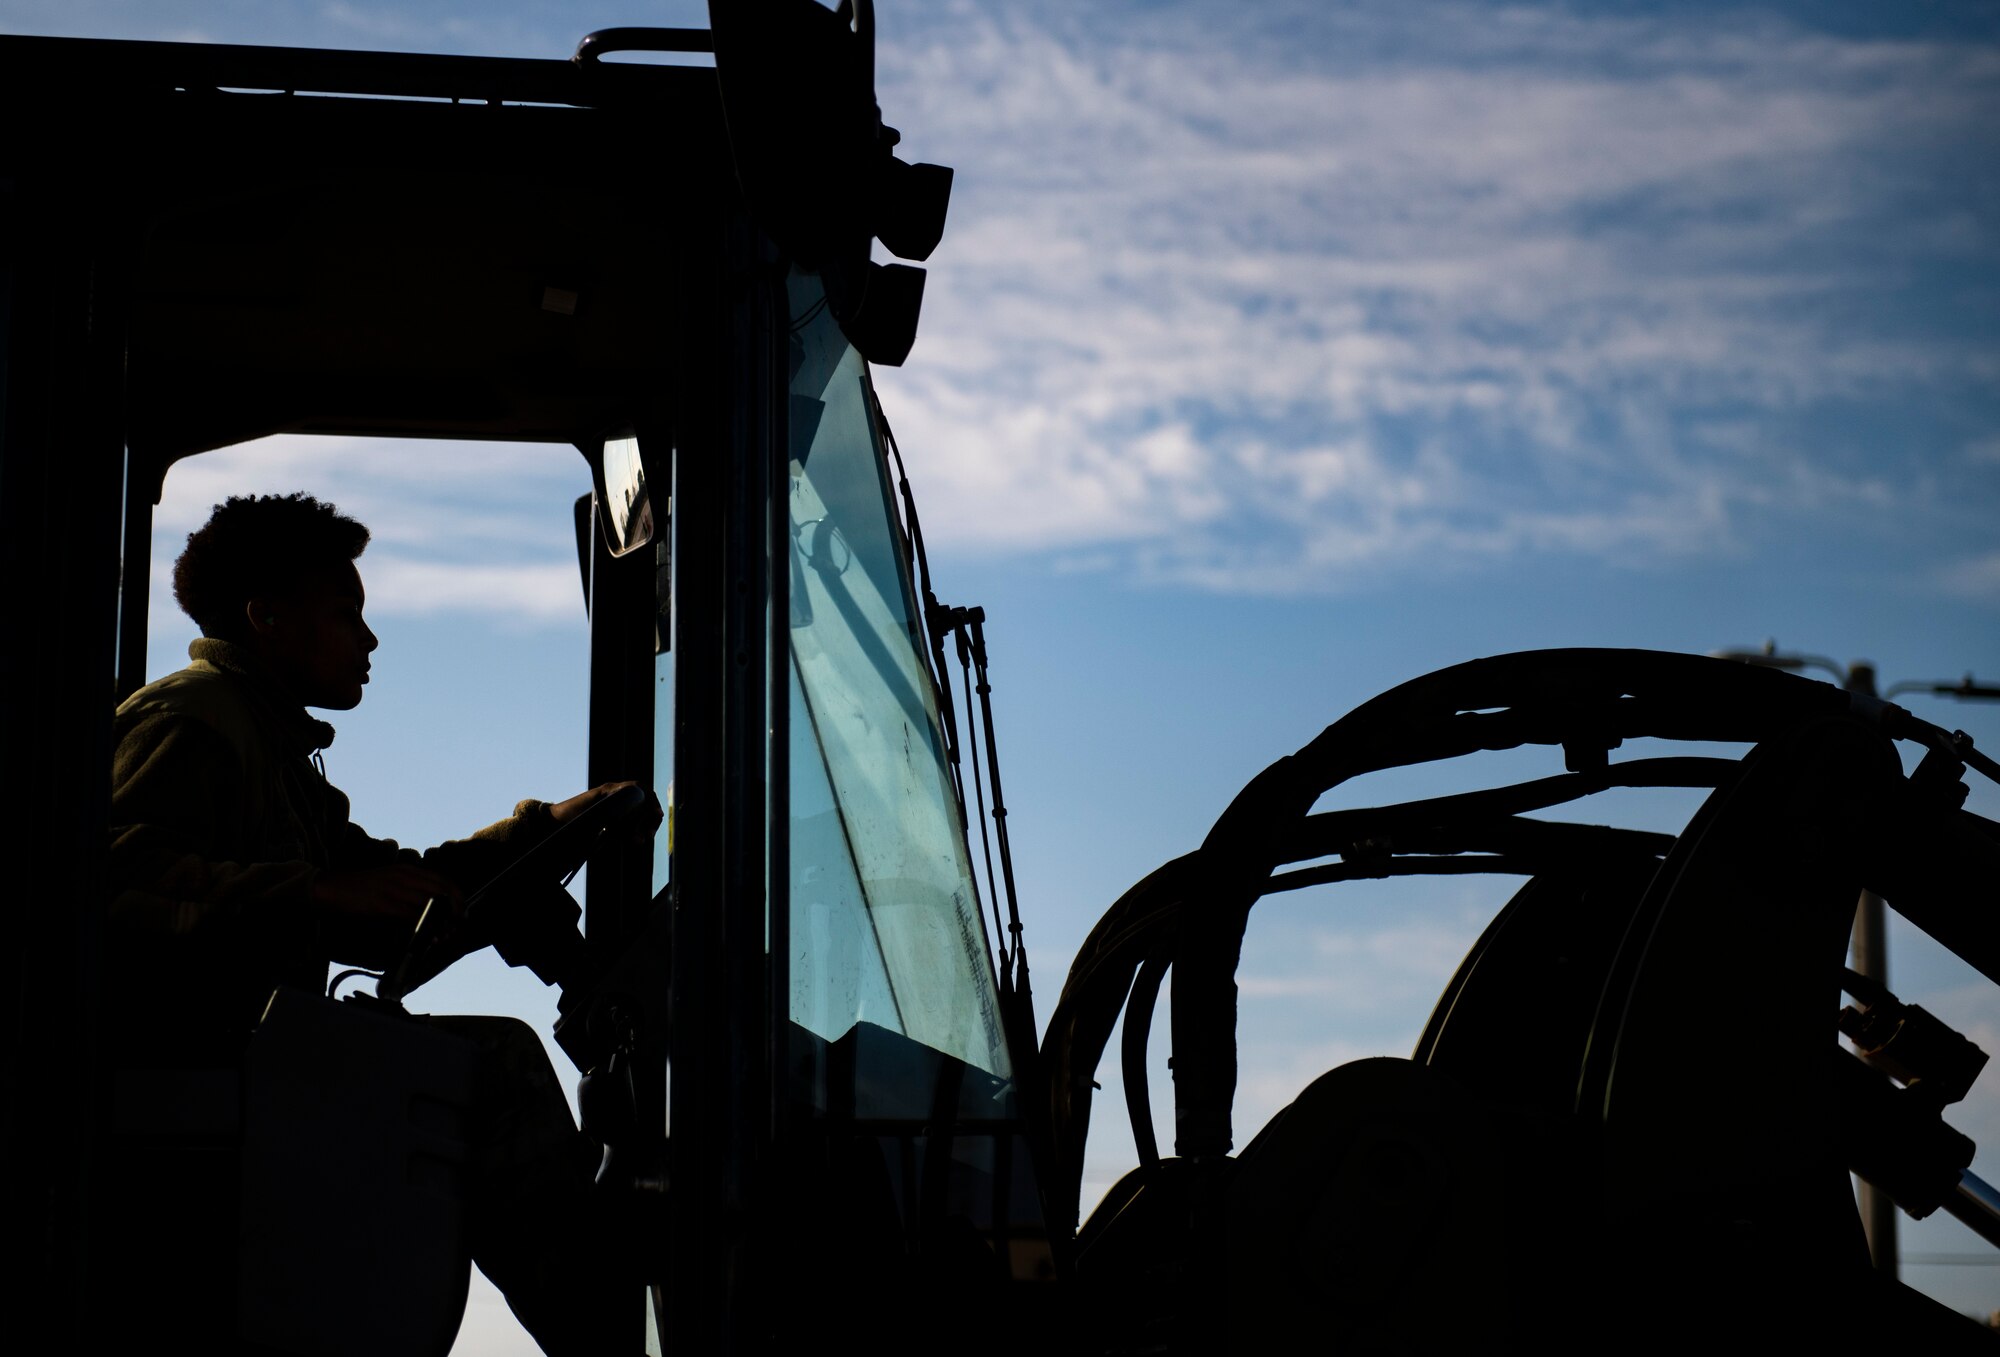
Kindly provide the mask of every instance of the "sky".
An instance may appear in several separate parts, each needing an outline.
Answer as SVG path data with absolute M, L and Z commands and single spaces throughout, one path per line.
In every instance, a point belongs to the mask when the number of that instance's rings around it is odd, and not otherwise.
M 1243 781 L 1372 694 L 1475 655 L 1564 644 L 1703 651 L 1761 644 L 1880 667 L 1882 682 L 2000 676 L 2000 58 L 2000 3 L 1710 3 L 937 3 L 879 0 L 878 95 L 906 155 L 955 167 L 954 202 L 909 363 L 876 377 L 910 467 L 942 596 L 985 608 L 1017 871 L 1043 1018 L 1089 925 L 1132 881 L 1195 845 Z M 224 493 L 309 488 L 363 517 L 377 536 L 362 564 L 383 646 L 365 706 L 344 718 L 327 766 L 372 832 L 428 843 L 583 783 L 584 626 L 566 505 L 589 481 L 571 449 L 280 439 L 192 459 L 170 475 L 155 537 L 155 585 L 184 535 Z M 1314 1076 L 1350 1057 L 1407 1053 L 1437 993 L 1512 883 L 1451 879 L 1318 890 L 1260 906 L 1244 949 L 1238 1144 Z M 562 58 L 590 28 L 706 22 L 697 4 L 0 2 L 1 31 Z M 2000 1051 L 2000 1002 L 1989 985 L 1899 922 L 1891 936 L 1891 985 Z M 2000 1309 L 2000 1259 L 1952 1221 L 1904 1222 L 1905 1277 L 1965 1311 Z M 1343 788 L 1341 804 L 1366 804 L 1556 770 L 1552 761 L 1512 757 Z M 496 966 L 433 986 L 438 1005 L 515 1010 L 544 1026 L 553 1006 L 533 979 Z M 1097 1192 L 1133 1162 L 1113 1060 L 1104 1070 L 1088 1175 Z M 1914 697 L 1912 709 L 2000 751 L 2000 709 Z M 1657 794 L 1590 809 L 1589 817 L 1673 830 L 1695 803 Z M 153 671 L 174 667 L 189 630 L 156 591 Z M 462 1350 L 505 1351 L 501 1308 L 476 1296 Z M 1984 1087 L 1949 1120 L 2000 1145 L 2000 1100 Z M 1172 1121 L 1163 1071 L 1152 1080 L 1164 1140 Z M 2000 793 L 1975 784 L 1972 807 L 2000 816 Z

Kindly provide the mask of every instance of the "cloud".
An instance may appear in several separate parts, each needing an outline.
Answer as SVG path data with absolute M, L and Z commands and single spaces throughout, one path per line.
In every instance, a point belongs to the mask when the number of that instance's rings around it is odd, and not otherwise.
M 369 575 L 373 611 L 390 615 L 420 616 L 449 611 L 486 612 L 534 623 L 579 623 L 585 615 L 577 562 L 499 566 L 411 560 L 390 556 L 371 560 Z
M 1359 1059 L 1385 1055 L 1407 1056 L 1409 1047 L 1387 1051 L 1371 1044 L 1339 1040 L 1275 1043 L 1252 1054 L 1239 1071 L 1237 1097 L 1232 1109 L 1233 1139 L 1240 1149 L 1280 1110 L 1289 1105 L 1307 1085 L 1330 1070 Z
M 1941 582 L 1946 591 L 1959 596 L 1987 602 L 2000 601 L 2000 549 L 1954 562 L 1942 574 Z
M 1543 553 L 1645 560 L 1740 549 L 1758 516 L 1802 510 L 1802 479 L 1825 492 L 1818 505 L 1872 494 L 1914 513 L 1925 488 L 1895 490 L 1801 421 L 1834 401 L 1927 395 L 1964 401 L 1995 369 L 1992 341 L 1958 342 L 1910 318 L 1909 273 L 1992 271 L 1994 247 L 1938 173 L 1977 165 L 1977 128 L 2000 109 L 2000 65 L 1990 47 L 1839 40 L 1761 18 L 1724 31 L 1696 16 L 1637 20 L 1539 8 L 1354 6 L 1217 29 L 1213 15 L 1175 6 L 1089 18 L 1043 8 L 952 7 L 891 44 L 881 60 L 884 109 L 912 130 L 911 153 L 957 164 L 959 185 L 912 365 L 879 377 L 938 537 L 973 549 L 1102 554 L 1137 573 L 1221 590 L 1334 587 L 1366 566 Z
M 1372 1013 L 1398 1003 L 1440 992 L 1463 958 L 1483 919 L 1456 918 L 1443 920 L 1421 919 L 1364 928 L 1310 927 L 1301 938 L 1286 930 L 1275 943 L 1263 944 L 1254 934 L 1246 944 L 1252 952 L 1237 982 L 1243 999 L 1307 1002 L 1326 1010 Z M 1252 969 L 1260 950 L 1269 969 Z
M 421 40 L 428 44 L 437 44 L 446 39 L 458 41 L 478 32 L 480 26 L 472 20 L 431 16 L 421 19 L 412 18 L 406 10 L 392 10 L 338 2 L 321 5 L 319 12 L 321 19 L 338 29 L 346 29 L 372 39 L 405 42 Z
M 155 517 L 152 570 L 155 603 L 150 620 L 155 633 L 187 630 L 170 601 L 171 564 L 189 533 L 206 521 L 212 505 L 231 495 L 307 492 L 332 503 L 371 528 L 371 544 L 361 563 L 372 616 L 432 616 L 444 612 L 484 613 L 527 626 L 575 626 L 583 614 L 570 503 L 591 488 L 588 469 L 573 449 L 562 446 L 279 436 L 187 458 L 170 469 Z
M 912 154 L 958 167 L 951 224 L 932 268 L 923 331 L 910 367 L 878 374 L 937 547 L 1040 555 L 1052 566 L 1216 591 L 1317 592 L 1401 572 L 1464 570 L 1531 554 L 1649 567 L 1751 554 L 1787 522 L 1901 535 L 1909 570 L 1933 590 L 1985 591 L 1966 507 L 2000 494 L 1989 428 L 2000 361 L 1989 323 L 2000 262 L 1981 185 L 2000 96 L 2000 51 L 1984 36 L 1953 42 L 1838 37 L 1752 10 L 1719 22 L 1705 9 L 1267 1 L 1220 19 L 1209 6 L 944 5 L 898 13 L 882 30 L 881 102 Z M 374 556 L 557 567 L 568 551 L 567 520 L 517 496 L 458 506 L 426 488 L 433 453 L 365 452 L 318 482 L 377 529 Z M 541 53 L 569 21 L 547 6 L 490 16 L 452 5 L 416 18 L 360 0 L 289 10 L 323 37 Z M 1896 433 L 1893 458 L 1843 415 L 1853 408 L 1940 413 L 1952 434 Z M 243 466 L 224 451 L 184 463 L 174 478 L 219 498 Z M 557 449 L 496 452 L 491 476 L 535 476 L 572 455 Z M 120 4 L 97 11 L 113 29 L 159 25 L 178 11 Z M 203 11 L 225 38 L 256 37 L 248 8 Z M 265 466 L 319 467 L 303 451 L 262 449 Z M 163 505 L 163 530 L 199 522 Z

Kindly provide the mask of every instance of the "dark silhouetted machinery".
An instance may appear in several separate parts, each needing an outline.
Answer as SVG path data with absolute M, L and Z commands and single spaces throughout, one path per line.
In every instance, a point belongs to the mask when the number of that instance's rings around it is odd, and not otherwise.
M 1858 893 L 1868 887 L 1991 979 L 2000 979 L 1990 899 L 2000 858 L 2000 826 L 1964 811 L 1966 770 L 1998 771 L 1966 738 L 1833 686 L 1728 661 L 1652 652 L 1571 650 L 1501 655 L 1429 674 L 1366 703 L 1248 784 L 1197 850 L 1158 869 L 1110 909 L 1078 957 L 1044 1045 L 1052 1121 L 1051 1219 L 1073 1224 L 1094 1071 L 1121 1011 L 1125 1088 L 1142 1161 L 1081 1226 L 1072 1260 L 1089 1327 L 1100 1350 L 1277 1351 L 1303 1333 L 1368 1350 L 1441 1347 L 1533 1349 L 1554 1341 L 1684 1349 L 1724 1341 L 1895 1341 L 1929 1351 L 1991 1342 L 1984 1329 L 1872 1270 L 1848 1174 L 1858 1171 L 1919 1218 L 1942 1207 L 1999 1243 L 1994 1191 L 1967 1170 L 1974 1146 L 1940 1117 L 1965 1094 L 1987 1057 L 1960 1034 L 1844 966 Z M 1529 877 L 1459 965 L 1409 1060 L 1361 1060 L 1319 1078 L 1232 1157 L 1237 956 L 1256 901 L 1273 892 L 1374 876 L 1495 871 Z M 1565 771 L 1524 783 L 1375 808 L 1312 812 L 1323 792 L 1382 769 L 1534 745 L 1560 748 Z M 1535 812 L 1621 786 L 1713 788 L 1679 836 L 1535 818 Z M 1176 1157 L 1154 1145 L 1144 1054 L 1153 1006 L 1169 968 L 1174 976 L 1172 1024 Z M 1632 740 L 1747 743 L 1748 756 L 1611 756 Z M 1894 749 L 1899 741 L 1921 756 L 1906 777 Z
M 878 1351 L 1177 1352 L 1706 1343 L 1741 1333 L 1815 1342 L 1985 1342 L 1980 1330 L 1869 1271 L 1846 1175 L 1858 1169 L 1917 1214 L 1943 1206 L 1995 1237 L 1990 1192 L 1963 1172 L 1971 1147 L 1941 1119 L 1985 1057 L 1924 1012 L 1842 970 L 1849 916 L 1864 885 L 1996 980 L 2000 829 L 1962 810 L 1964 770 L 1995 774 L 1984 754 L 1903 711 L 1789 675 L 1685 656 L 1587 650 L 1502 656 L 1435 673 L 1371 701 L 1250 783 L 1201 847 L 1137 884 L 1099 923 L 1038 1042 L 1004 831 L 982 891 L 968 830 L 1003 820 L 980 611 L 941 605 L 869 362 L 901 363 L 915 334 L 924 273 L 869 256 L 926 257 L 942 233 L 951 172 L 899 160 L 873 95 L 871 4 L 714 3 L 711 31 L 609 29 L 558 62 L 31 38 L 1 38 L 0 526 L 18 617 L 4 667 L 11 890 L 6 1147 L 15 1323 L 73 1351 L 166 1346 L 291 1353 L 441 1352 L 457 1329 L 467 1275 L 455 1189 L 463 1063 L 403 1019 L 403 972 L 360 1001 L 281 992 L 239 1063 L 136 1067 L 102 1015 L 109 714 L 145 676 L 152 508 L 175 461 L 276 433 L 504 439 L 580 450 L 598 487 L 573 514 L 590 615 L 589 777 L 675 788 L 671 853 L 584 826 L 512 872 L 534 905 L 495 924 L 503 953 L 562 987 L 559 1042 L 586 1075 L 585 1127 L 610 1147 L 600 1185 L 629 1275 L 632 1351 L 766 1351 L 848 1339 Z M 1528 876 L 1454 977 L 1413 1057 L 1337 1068 L 1234 1154 L 1234 962 L 1255 902 L 1269 892 L 1363 876 L 1463 870 Z M 1531 744 L 1562 749 L 1568 771 L 1524 784 L 1369 810 L 1311 812 L 1326 789 L 1377 769 Z M 1119 1018 L 1141 1163 L 1078 1228 L 1093 1074 Z M 1679 837 L 1543 821 L 1531 814 L 1609 786 L 1713 788 Z M 1177 1154 L 1153 1145 L 1143 1055 L 1155 1000 L 1172 971 Z M 1638 737 L 1748 743 L 1748 758 L 1612 756 Z M 557 884 L 588 858 L 587 930 Z M 618 51 L 681 52 L 685 65 L 617 62 Z

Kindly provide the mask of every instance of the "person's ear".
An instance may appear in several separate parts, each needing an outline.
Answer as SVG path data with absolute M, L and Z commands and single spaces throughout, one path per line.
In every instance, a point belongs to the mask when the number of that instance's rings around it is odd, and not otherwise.
M 263 598 L 252 598 L 245 603 L 245 616 L 252 635 L 259 637 L 269 636 L 280 625 L 276 607 L 270 600 Z

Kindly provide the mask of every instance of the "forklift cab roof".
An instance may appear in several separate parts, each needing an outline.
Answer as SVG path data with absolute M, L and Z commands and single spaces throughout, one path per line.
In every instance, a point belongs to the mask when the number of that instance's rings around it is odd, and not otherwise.
M 9 124 L 34 127 L 60 110 L 67 136 L 22 141 L 9 148 L 27 193 L 52 184 L 78 199 L 67 214 L 104 230 L 125 278 L 130 446 L 161 468 L 179 456 L 277 432 L 584 442 L 641 417 L 676 360 L 677 270 L 724 267 L 724 219 L 745 212 L 786 255 L 821 278 L 840 328 L 870 361 L 900 363 L 914 336 L 923 271 L 869 260 L 871 235 L 908 259 L 927 257 L 941 233 L 951 171 L 900 162 L 874 102 L 870 6 L 834 13 L 808 0 L 788 0 L 748 17 L 719 6 L 714 30 L 612 29 L 587 36 L 568 62 L 41 38 L 6 40 Z M 605 62 L 606 54 L 637 49 L 703 63 L 719 45 L 722 65 Z
M 26 38 L 10 40 L 7 64 L 15 127 L 60 113 L 77 135 L 16 144 L 12 152 L 77 193 L 116 230 L 129 271 L 129 444 L 163 470 L 176 457 L 278 432 L 578 442 L 633 419 L 632 406 L 672 368 L 672 254 L 719 248 L 698 233 L 736 188 L 714 67 L 602 63 L 591 45 L 569 62 Z M 655 30 L 650 43 L 695 52 L 709 35 Z

